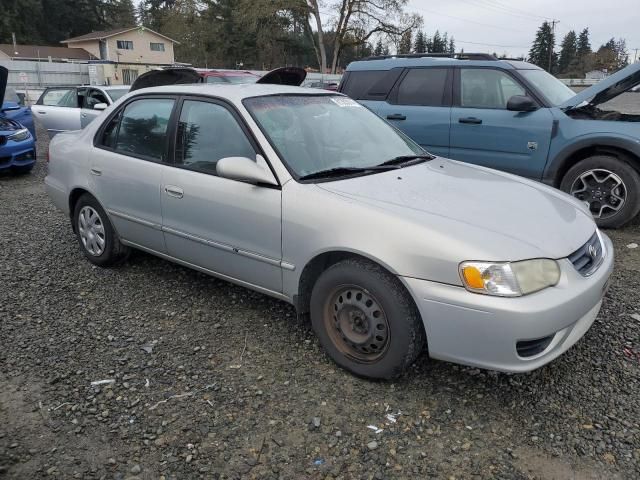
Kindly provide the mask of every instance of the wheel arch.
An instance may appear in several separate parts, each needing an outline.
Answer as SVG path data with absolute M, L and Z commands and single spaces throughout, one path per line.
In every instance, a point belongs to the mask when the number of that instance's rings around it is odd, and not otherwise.
M 566 148 L 559 153 L 548 168 L 547 172 L 544 176 L 544 182 L 554 187 L 559 188 L 563 178 L 568 171 L 581 160 L 597 154 L 608 154 L 616 157 L 628 162 L 634 169 L 640 173 L 640 142 L 622 137 L 613 137 L 609 138 L 591 138 L 582 140 Z
M 69 195 L 68 199 L 69 211 L 69 215 L 74 233 L 76 233 L 76 228 L 75 223 L 73 218 L 76 204 L 82 195 L 85 194 L 91 195 L 100 205 L 109 217 L 109 214 L 102 204 L 93 193 L 85 187 L 81 186 L 78 186 L 71 189 Z
M 344 260 L 351 259 L 360 259 L 375 264 L 391 275 L 395 276 L 399 275 L 391 267 L 384 262 L 363 253 L 346 249 L 332 249 L 318 253 L 305 264 L 298 279 L 297 287 L 297 292 L 293 297 L 293 303 L 299 315 L 309 313 L 310 306 L 311 292 L 315 283 L 321 274 L 333 265 Z M 400 282 L 405 290 L 407 286 Z M 413 298 L 409 291 L 409 297 Z

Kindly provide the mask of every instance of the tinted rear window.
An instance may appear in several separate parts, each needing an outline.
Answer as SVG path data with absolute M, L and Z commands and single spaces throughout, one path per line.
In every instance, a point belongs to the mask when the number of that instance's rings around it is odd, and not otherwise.
M 404 105 L 435 106 L 441 106 L 445 105 L 445 94 L 447 75 L 447 69 L 441 68 L 426 68 L 422 69 L 413 69 L 409 70 L 398 87 L 398 91 L 397 104 Z
M 349 73 L 349 77 L 341 91 L 343 93 L 354 99 L 363 99 L 374 85 L 386 75 L 387 71 L 353 71 Z

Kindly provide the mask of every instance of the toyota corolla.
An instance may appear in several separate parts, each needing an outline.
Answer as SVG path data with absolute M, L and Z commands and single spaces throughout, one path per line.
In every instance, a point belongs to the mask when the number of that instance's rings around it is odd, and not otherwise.
M 138 249 L 292 303 L 302 317 L 309 318 L 322 346 L 336 363 L 357 375 L 389 379 L 401 373 L 424 351 L 432 358 L 508 372 L 529 371 L 550 362 L 578 342 L 598 315 L 613 265 L 613 247 L 607 236 L 598 230 L 586 205 L 558 190 L 502 172 L 432 156 L 366 108 L 342 95 L 284 85 L 171 85 L 132 91 L 82 131 L 57 135 L 51 142 L 47 189 L 52 201 L 69 216 L 81 250 L 89 261 L 104 268 L 123 261 L 130 249 Z

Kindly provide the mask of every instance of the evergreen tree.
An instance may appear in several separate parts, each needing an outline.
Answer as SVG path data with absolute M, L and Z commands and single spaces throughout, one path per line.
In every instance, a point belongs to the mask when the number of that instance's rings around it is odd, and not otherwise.
M 381 39 L 379 39 L 376 44 L 373 55 L 376 56 L 382 56 L 384 53 L 384 47 L 382 42 Z
M 589 29 L 585 28 L 580 34 L 577 41 L 577 49 L 576 54 L 579 59 L 587 55 L 592 53 L 589 37 Z
M 438 30 L 436 30 L 432 39 L 432 46 L 430 50 L 430 52 L 437 53 L 443 53 L 445 49 L 445 45 L 443 41 L 442 37 Z
M 426 36 L 425 38 L 424 32 L 420 31 L 419 30 L 416 36 L 413 51 L 415 53 L 424 53 L 428 52 L 427 47 Z
M 454 54 L 455 52 L 455 42 L 453 37 L 451 37 L 449 41 L 448 49 L 448 53 L 450 54 Z
M 569 70 L 570 66 L 574 64 L 577 57 L 577 37 L 575 32 L 573 30 L 566 34 L 562 41 L 558 64 L 558 69 L 559 73 L 565 73 Z
M 555 43 L 555 36 L 551 24 L 545 21 L 538 30 L 534 41 L 529 53 L 529 61 L 534 64 L 552 73 L 555 71 L 556 55 L 554 51 Z
M 118 28 L 132 26 L 136 25 L 136 11 L 134 6 L 132 0 L 110 0 L 105 5 L 105 17 L 108 23 L 111 28 Z
M 411 53 L 412 47 L 412 34 L 411 30 L 408 30 L 402 34 L 399 44 L 398 49 L 398 54 L 407 54 Z

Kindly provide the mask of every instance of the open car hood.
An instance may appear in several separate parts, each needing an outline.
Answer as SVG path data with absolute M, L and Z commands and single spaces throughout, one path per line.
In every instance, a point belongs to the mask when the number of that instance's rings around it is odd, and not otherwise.
M 0 107 L 1 107 L 4 101 L 5 94 L 8 80 L 8 69 L 2 66 L 0 66 Z
M 283 67 L 270 71 L 263 76 L 255 83 L 262 84 L 271 84 L 295 86 L 300 86 L 306 78 L 307 73 L 303 68 L 295 67 Z
M 131 86 L 130 91 L 138 90 L 138 89 L 161 86 L 172 85 L 202 83 L 202 77 L 197 71 L 192 68 L 184 67 L 177 67 L 158 70 L 152 70 L 141 75 L 135 80 Z
M 640 83 L 640 61 L 630 65 L 608 77 L 607 77 L 596 84 L 580 92 L 559 106 L 565 109 L 573 108 L 587 102 L 592 105 L 598 105 L 604 103 L 621 94 L 635 85 Z

